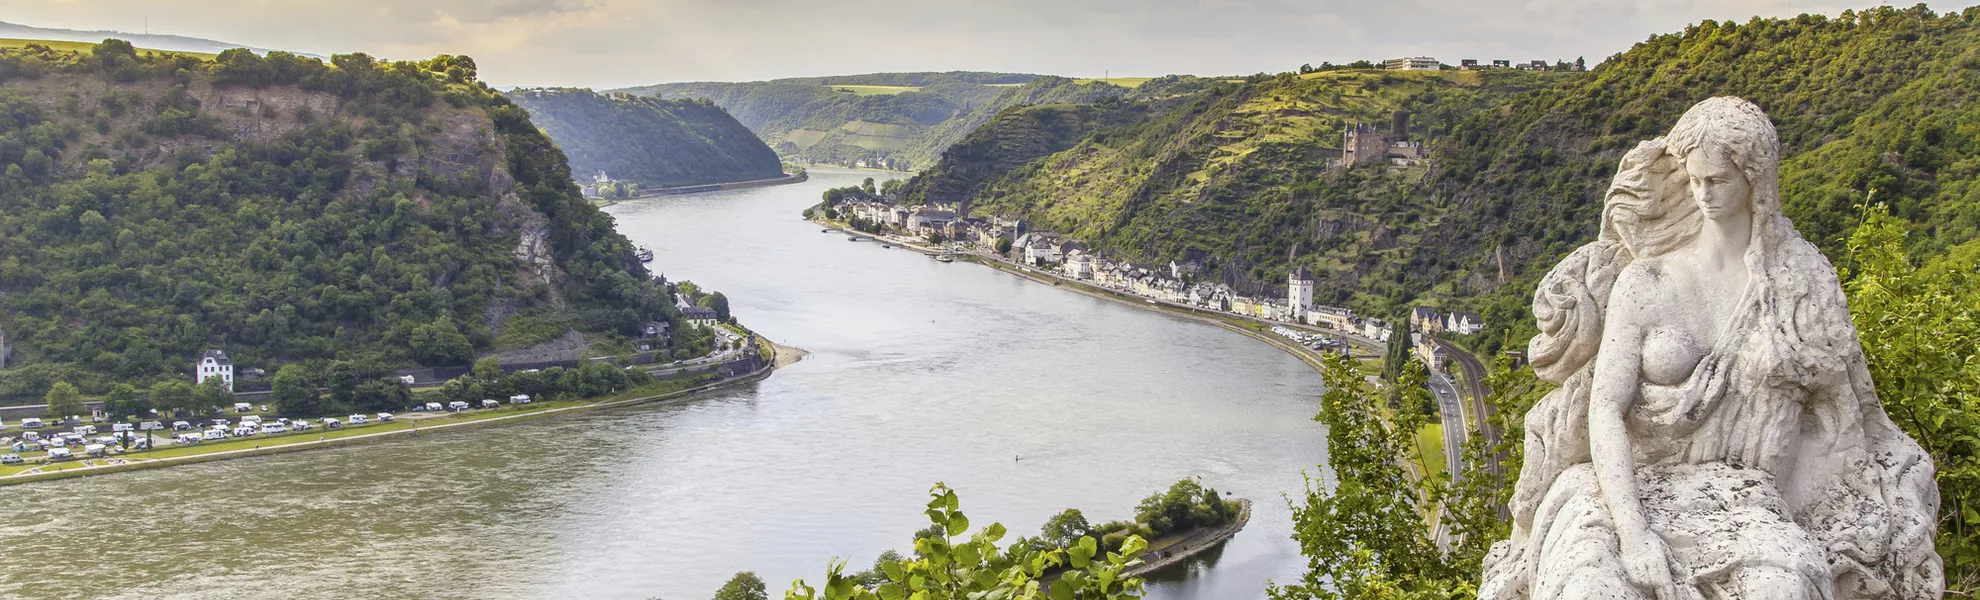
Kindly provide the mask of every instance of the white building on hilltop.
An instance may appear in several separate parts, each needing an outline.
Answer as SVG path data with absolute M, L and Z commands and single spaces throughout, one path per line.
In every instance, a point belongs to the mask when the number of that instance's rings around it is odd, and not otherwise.
M 195 384 L 202 383 L 209 378 L 220 377 L 229 392 L 234 391 L 234 369 L 229 356 L 224 350 L 210 349 L 203 352 L 195 366 Z
M 1441 70 L 1441 64 L 1436 58 L 1419 56 L 1417 57 L 1410 57 L 1392 58 L 1385 61 L 1385 68 L 1391 70 Z

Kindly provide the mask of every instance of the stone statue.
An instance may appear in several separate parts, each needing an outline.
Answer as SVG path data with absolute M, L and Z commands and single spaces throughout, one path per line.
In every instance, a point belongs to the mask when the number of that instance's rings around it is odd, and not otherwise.
M 1890 421 L 1878 400 L 1833 267 L 1783 216 L 1778 189 L 1779 142 L 1763 111 L 1738 97 L 1702 101 L 1686 112 L 1667 136 L 1641 143 L 1625 156 L 1607 194 L 1599 237 L 1562 260 L 1541 282 L 1532 305 L 1541 331 L 1530 343 L 1529 358 L 1539 377 L 1559 385 L 1526 415 L 1525 460 L 1510 506 L 1515 521 L 1511 539 L 1497 543 L 1486 559 L 1481 599 L 1820 600 L 1940 598 L 1944 590 L 1942 565 L 1933 547 L 1938 499 L 1931 458 Z

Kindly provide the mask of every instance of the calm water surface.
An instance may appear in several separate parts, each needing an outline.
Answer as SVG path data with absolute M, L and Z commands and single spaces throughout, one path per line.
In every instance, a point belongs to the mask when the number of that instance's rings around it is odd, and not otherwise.
M 812 355 L 760 383 L 687 401 L 353 447 L 8 488 L 0 538 L 10 560 L 0 571 L 0 597 L 249 598 L 295 597 L 706 598 L 736 570 L 756 570 L 779 596 L 796 577 L 820 582 L 828 559 L 847 556 L 860 569 L 885 549 L 907 550 L 929 486 L 940 480 L 957 489 L 974 524 L 1001 521 L 1018 534 L 1032 534 L 1053 513 L 1076 506 L 1095 522 L 1129 517 L 1137 500 L 1185 476 L 1257 501 L 1252 523 L 1219 553 L 1151 584 L 1151 599 L 1259 599 L 1268 580 L 1293 581 L 1303 569 L 1283 497 L 1301 492 L 1303 472 L 1324 461 L 1324 431 L 1311 420 L 1321 389 L 1318 374 L 1282 351 L 1234 333 L 1021 280 L 978 265 L 939 263 L 914 253 L 822 233 L 797 217 L 826 187 L 849 185 L 870 174 L 822 171 L 805 184 L 631 202 L 609 208 L 624 234 L 657 251 L 656 270 L 725 292 L 744 324 Z

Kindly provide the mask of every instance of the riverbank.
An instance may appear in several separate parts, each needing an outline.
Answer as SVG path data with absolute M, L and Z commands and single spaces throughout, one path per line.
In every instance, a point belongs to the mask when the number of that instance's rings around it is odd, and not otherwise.
M 800 183 L 809 180 L 808 173 L 786 173 L 782 177 L 745 181 L 659 188 L 641 188 L 638 195 L 631 199 L 691 194 L 718 191 L 747 189 Z
M 1160 554 L 1146 561 L 1142 565 L 1127 569 L 1120 574 L 1124 577 L 1142 577 L 1161 570 L 1179 565 L 1229 540 L 1245 527 L 1251 515 L 1252 502 L 1247 499 L 1237 499 L 1232 501 L 1240 504 L 1240 512 L 1231 522 L 1218 527 L 1188 532 L 1175 542 L 1158 548 L 1153 546 L 1142 555 Z
M 123 463 L 84 465 L 83 461 L 55 464 L 56 470 L 46 470 L 47 466 L 18 474 L 0 477 L 0 487 L 38 482 L 152 469 L 207 462 L 345 446 L 420 435 L 424 433 L 461 431 L 478 428 L 516 423 L 555 416 L 689 399 L 696 395 L 766 378 L 778 367 L 773 363 L 765 363 L 755 371 L 683 389 L 647 395 L 655 386 L 650 386 L 616 397 L 599 400 L 581 400 L 566 406 L 538 408 L 521 405 L 509 407 L 520 412 L 493 416 L 471 413 L 454 422 L 424 426 L 409 417 L 387 430 L 335 437 L 327 431 L 314 440 L 307 440 L 308 435 L 293 435 L 282 438 L 271 438 L 250 448 L 151 458 L 114 457 Z M 152 452 L 168 452 L 173 448 L 162 448 Z M 104 461 L 109 459 L 94 459 L 88 462 Z

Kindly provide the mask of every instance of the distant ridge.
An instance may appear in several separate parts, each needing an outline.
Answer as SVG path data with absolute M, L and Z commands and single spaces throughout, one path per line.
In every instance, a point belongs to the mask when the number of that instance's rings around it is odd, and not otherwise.
M 78 30 L 36 27 L 0 21 L 0 39 L 22 39 L 96 43 L 108 38 L 123 39 L 138 47 L 168 51 L 216 54 L 224 50 L 234 48 L 246 48 L 259 54 L 265 54 L 269 49 L 208 39 L 166 34 L 146 34 L 107 30 Z M 304 56 L 321 59 L 328 57 L 305 53 L 295 53 Z

